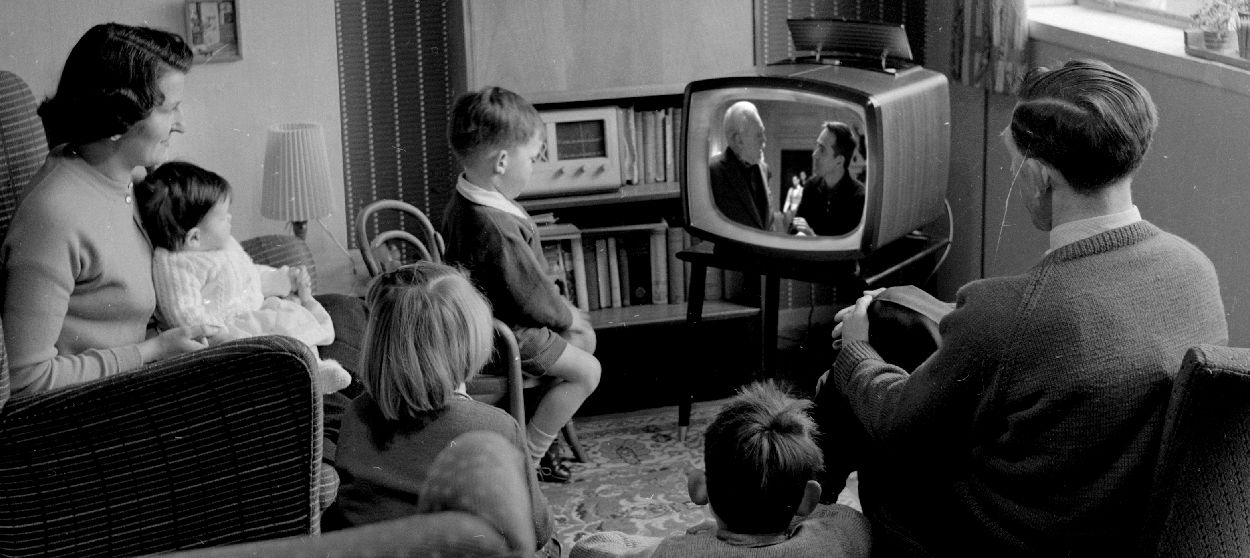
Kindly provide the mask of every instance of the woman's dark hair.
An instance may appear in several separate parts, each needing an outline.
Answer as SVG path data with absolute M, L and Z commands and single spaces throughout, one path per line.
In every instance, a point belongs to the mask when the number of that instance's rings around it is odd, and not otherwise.
M 1013 141 L 1023 156 L 1041 160 L 1057 169 L 1077 192 L 1091 192 L 1130 175 L 1139 167 L 1149 149 L 1158 120 L 1157 109 L 1146 89 L 1133 79 L 1102 62 L 1090 60 L 1074 60 L 1057 69 L 1037 68 L 1027 75 L 1018 92 L 1019 101 L 1013 113 L 1010 128 Z
M 189 230 L 197 226 L 207 213 L 230 196 L 231 188 L 228 182 L 220 175 L 187 162 L 172 161 L 161 165 L 149 173 L 143 181 L 135 185 L 135 194 L 142 223 L 154 247 L 175 251 L 182 248 Z
M 194 53 L 180 36 L 164 31 L 115 23 L 95 25 L 84 34 L 70 52 L 61 75 L 56 94 L 43 102 L 38 111 L 43 121 L 50 145 L 70 144 L 80 145 L 124 133 L 165 101 L 156 82 L 169 71 L 188 72 Z

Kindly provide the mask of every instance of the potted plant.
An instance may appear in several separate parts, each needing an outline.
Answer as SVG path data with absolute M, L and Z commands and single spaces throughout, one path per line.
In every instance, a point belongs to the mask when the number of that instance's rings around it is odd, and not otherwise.
M 1206 0 L 1198 11 L 1191 15 L 1192 19 L 1203 33 L 1205 46 L 1208 50 L 1217 51 L 1224 51 L 1236 36 L 1238 24 L 1238 7 L 1242 4 L 1242 0 Z

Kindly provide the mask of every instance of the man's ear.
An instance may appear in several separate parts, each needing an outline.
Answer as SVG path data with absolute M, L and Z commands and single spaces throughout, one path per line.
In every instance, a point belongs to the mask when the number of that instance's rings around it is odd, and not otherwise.
M 708 501 L 706 480 L 706 476 L 704 471 L 700 469 L 692 469 L 687 472 L 687 484 L 688 492 L 692 502 L 698 505 L 706 505 Z
M 187 232 L 183 245 L 185 248 L 194 249 L 200 248 L 201 240 L 201 232 L 198 227 L 194 227 Z
M 818 481 L 813 480 L 809 480 L 806 485 L 802 499 L 795 512 L 796 517 L 803 517 L 808 515 L 814 511 L 819 502 L 822 493 L 822 489 Z
M 492 170 L 495 174 L 499 174 L 501 175 L 505 173 L 510 162 L 508 150 L 504 149 L 500 149 L 492 155 Z

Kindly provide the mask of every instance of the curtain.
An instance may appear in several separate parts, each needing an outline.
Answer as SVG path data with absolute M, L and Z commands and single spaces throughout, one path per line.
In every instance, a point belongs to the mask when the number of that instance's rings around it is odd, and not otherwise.
M 960 83 L 980 87 L 996 93 L 1013 93 L 1027 71 L 1029 62 L 1026 50 L 1028 37 L 1027 22 L 1027 0 L 956 0 L 952 30 L 952 50 L 951 77 Z
M 451 23 L 448 3 L 410 0 L 334 0 L 339 60 L 339 77 L 346 208 L 350 245 L 356 246 L 355 216 L 363 206 L 379 199 L 396 199 L 412 204 L 437 223 L 456 176 L 454 160 L 446 141 L 446 124 L 453 98 L 452 46 L 448 43 Z M 370 224 L 370 239 L 380 230 L 404 229 L 421 236 L 416 225 L 391 212 Z

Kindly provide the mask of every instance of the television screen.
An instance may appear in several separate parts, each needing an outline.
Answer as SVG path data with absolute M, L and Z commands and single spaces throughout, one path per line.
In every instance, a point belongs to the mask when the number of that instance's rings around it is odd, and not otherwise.
M 949 99 L 945 76 L 917 67 L 891 72 L 846 66 L 796 63 L 758 67 L 743 74 L 693 82 L 686 88 L 683 131 L 684 164 L 682 186 L 685 224 L 697 237 L 764 253 L 819 260 L 857 258 L 941 216 L 947 181 L 949 144 Z M 730 107 L 745 102 L 754 107 L 765 130 L 762 157 L 770 216 L 765 221 L 741 219 L 733 206 L 738 182 L 726 180 L 724 173 L 709 166 L 721 165 L 730 141 L 725 128 L 725 116 Z

